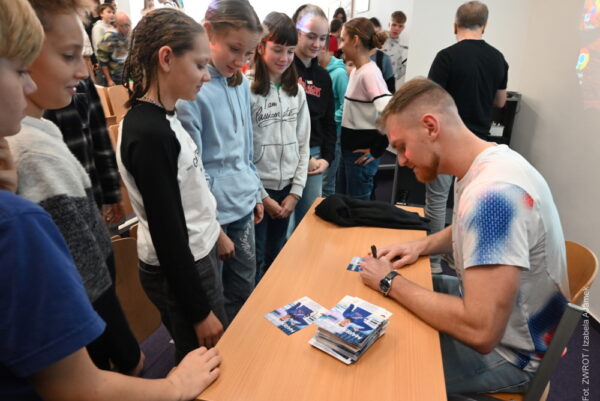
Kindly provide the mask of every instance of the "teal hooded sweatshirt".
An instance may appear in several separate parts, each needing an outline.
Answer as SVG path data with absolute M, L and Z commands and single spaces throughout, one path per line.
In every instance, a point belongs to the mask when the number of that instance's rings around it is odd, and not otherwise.
M 338 131 L 341 126 L 343 111 L 344 98 L 349 80 L 346 70 L 346 66 L 342 60 L 332 56 L 329 63 L 326 68 L 327 72 L 328 72 L 332 81 L 334 100 L 335 114 L 334 118 Z

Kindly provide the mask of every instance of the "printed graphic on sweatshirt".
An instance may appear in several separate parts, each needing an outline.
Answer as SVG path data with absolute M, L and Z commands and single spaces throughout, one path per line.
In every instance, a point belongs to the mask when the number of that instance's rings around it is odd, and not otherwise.
M 315 85 L 314 84 L 312 80 L 308 80 L 306 81 L 301 77 L 299 77 L 298 81 L 305 91 L 306 95 L 311 95 L 316 97 L 319 98 L 321 97 L 321 92 L 322 88 L 320 88 Z
M 264 106 L 259 106 L 255 111 L 255 119 L 259 128 L 263 128 L 281 122 L 294 122 L 297 120 L 298 108 L 294 107 L 289 107 L 285 110 L 282 110 L 279 103 L 265 101 Z

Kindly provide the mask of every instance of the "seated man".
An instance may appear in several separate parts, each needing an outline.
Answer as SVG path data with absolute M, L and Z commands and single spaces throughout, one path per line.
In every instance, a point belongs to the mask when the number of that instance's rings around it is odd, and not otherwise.
M 440 332 L 445 378 L 448 393 L 468 392 L 525 391 L 547 348 L 548 342 L 562 314 L 569 295 L 564 239 L 559 217 L 548 186 L 543 177 L 521 156 L 504 145 L 489 143 L 477 137 L 462 123 L 452 97 L 433 81 L 418 77 L 404 84 L 390 102 L 382 114 L 381 123 L 398 155 L 398 162 L 413 169 L 419 182 L 429 182 L 442 173 L 456 176 L 453 226 L 417 241 L 388 246 L 380 250 L 380 259 L 366 257 L 360 277 L 366 285 L 391 297 Z M 453 252 L 458 277 L 434 275 L 434 293 L 417 285 L 392 270 L 417 261 L 419 255 Z

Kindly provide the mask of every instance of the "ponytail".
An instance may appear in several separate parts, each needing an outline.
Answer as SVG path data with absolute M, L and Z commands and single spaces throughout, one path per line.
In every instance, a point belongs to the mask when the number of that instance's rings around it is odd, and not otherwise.
M 347 32 L 350 37 L 357 36 L 364 47 L 368 50 L 375 48 L 381 48 L 383 42 L 380 37 L 375 31 L 375 29 L 372 23 L 369 19 L 362 17 L 354 18 L 344 24 L 345 31 Z

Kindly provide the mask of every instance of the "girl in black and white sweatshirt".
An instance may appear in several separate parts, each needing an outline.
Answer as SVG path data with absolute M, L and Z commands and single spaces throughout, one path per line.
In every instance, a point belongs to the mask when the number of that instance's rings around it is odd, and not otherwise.
M 216 202 L 208 187 L 197 147 L 178 119 L 174 108 L 177 99 L 194 99 L 202 84 L 210 79 L 207 67 L 209 59 L 208 42 L 202 26 L 178 10 L 163 8 L 151 12 L 144 17 L 133 32 L 132 43 L 125 70 L 126 77 L 133 82 L 130 94 L 131 108 L 122 122 L 117 147 L 117 163 L 140 223 L 138 234 L 138 252 L 142 285 L 149 297 L 159 310 L 164 323 L 174 339 L 178 361 L 198 346 L 214 347 L 227 325 L 220 274 L 217 270 L 216 243 L 221 230 L 216 218 Z

